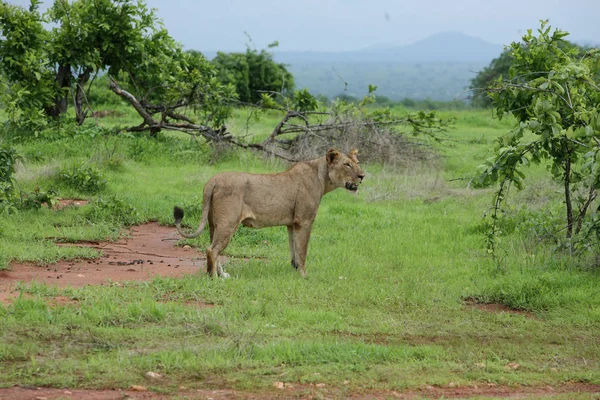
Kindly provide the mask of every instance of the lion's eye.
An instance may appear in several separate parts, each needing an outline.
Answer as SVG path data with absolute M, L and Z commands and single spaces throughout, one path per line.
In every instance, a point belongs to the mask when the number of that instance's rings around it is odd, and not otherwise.
M 347 163 L 344 164 L 344 165 L 349 168 L 351 168 L 351 164 Z

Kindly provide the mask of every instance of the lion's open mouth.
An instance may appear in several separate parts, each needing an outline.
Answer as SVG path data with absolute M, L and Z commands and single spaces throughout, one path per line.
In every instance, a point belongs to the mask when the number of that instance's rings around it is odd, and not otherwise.
M 358 183 L 346 182 L 345 187 L 347 190 L 352 191 L 357 191 L 358 187 Z

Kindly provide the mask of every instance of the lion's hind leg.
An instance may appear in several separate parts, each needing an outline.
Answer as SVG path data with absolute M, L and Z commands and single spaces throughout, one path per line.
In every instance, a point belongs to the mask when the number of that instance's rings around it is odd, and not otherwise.
M 227 279 L 229 276 L 223 269 L 218 260 L 220 253 L 226 248 L 237 229 L 239 223 L 238 221 L 224 222 L 221 221 L 221 223 L 214 227 L 211 244 L 206 250 L 207 256 L 207 273 L 212 276 L 216 275 Z
M 222 278 L 226 279 L 230 277 L 229 273 L 225 272 L 222 267 L 222 265 L 218 260 L 217 262 L 217 275 Z

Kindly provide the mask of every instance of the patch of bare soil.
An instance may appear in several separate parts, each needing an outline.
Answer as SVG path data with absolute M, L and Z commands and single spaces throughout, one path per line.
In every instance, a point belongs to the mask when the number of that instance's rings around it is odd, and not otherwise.
M 503 399 L 550 398 L 558 395 L 583 394 L 600 395 L 600 385 L 573 383 L 554 387 L 550 386 L 530 387 L 513 387 L 489 385 L 458 387 L 437 387 L 427 386 L 417 390 L 395 391 L 386 391 L 366 390 L 355 392 L 350 392 L 322 384 L 312 385 L 298 385 L 288 384 L 274 385 L 274 389 L 261 392 L 247 392 L 230 389 L 222 389 L 216 390 L 204 389 L 192 390 L 186 389 L 170 395 L 154 393 L 142 386 L 133 386 L 128 390 L 75 390 L 63 389 L 15 387 L 0 389 L 0 400 L 64 400 L 68 399 L 89 400 L 119 400 L 123 399 L 158 400 L 177 398 L 222 400 L 229 399 L 308 399 L 321 398 L 372 399 L 376 400 L 383 399 L 467 399 L 475 397 L 483 397 Z
M 16 288 L 17 283 L 36 281 L 61 287 L 81 287 L 87 285 L 102 285 L 124 281 L 150 280 L 156 276 L 175 277 L 206 271 L 205 256 L 186 245 L 182 248 L 175 246 L 179 237 L 174 227 L 159 226 L 156 222 L 143 225 L 132 227 L 129 233 L 131 237 L 114 242 L 89 242 L 74 244 L 61 244 L 61 246 L 86 246 L 102 251 L 103 255 L 97 259 L 61 261 L 57 263 L 45 266 L 29 263 L 10 262 L 9 270 L 0 271 L 0 302 L 7 304 L 20 295 Z M 57 304 L 65 304 L 60 300 L 56 299 Z
M 54 205 L 52 209 L 55 210 L 59 210 L 68 207 L 80 207 L 88 204 L 90 200 L 82 199 L 76 199 L 68 198 L 66 199 L 58 199 L 56 204 Z M 48 203 L 43 203 L 42 206 L 44 207 L 48 207 Z
M 80 207 L 85 205 L 89 203 L 89 201 L 84 199 L 60 199 L 59 198 L 58 203 L 54 208 L 59 209 L 67 207 Z
M 505 305 L 496 303 L 479 303 L 476 299 L 472 298 L 468 298 L 464 300 L 464 305 L 469 308 L 492 313 L 506 313 L 525 316 L 527 318 L 531 318 L 535 319 L 536 317 L 533 313 L 521 310 L 516 310 L 509 307 Z

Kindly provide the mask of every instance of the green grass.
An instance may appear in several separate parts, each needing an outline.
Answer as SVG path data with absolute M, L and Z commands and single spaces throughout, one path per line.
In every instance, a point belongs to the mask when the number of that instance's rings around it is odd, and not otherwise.
M 543 178 L 544 167 L 533 167 L 527 189 L 511 197 L 505 232 L 501 239 L 502 262 L 497 264 L 486 254 L 483 215 L 491 205 L 492 190 L 475 190 L 467 184 L 488 153 L 493 140 L 510 128 L 510 121 L 492 120 L 486 111 L 447 112 L 458 121 L 448 141 L 437 147 L 443 157 L 439 169 L 419 165 L 406 171 L 366 164 L 367 178 L 356 196 L 340 190 L 324 196 L 310 241 L 306 280 L 290 267 L 285 227 L 257 230 L 240 228 L 225 253 L 232 257 L 225 266 L 233 279 L 223 280 L 196 275 L 178 279 L 157 278 L 150 282 L 132 282 L 118 286 L 59 289 L 36 283 L 20 285 L 27 295 L 0 309 L 0 385 L 16 384 L 78 388 L 121 388 L 144 383 L 144 372 L 156 371 L 166 376 L 151 389 L 175 392 L 178 386 L 258 390 L 271 388 L 273 382 L 322 383 L 345 390 L 367 388 L 397 390 L 432 385 L 462 384 L 553 385 L 568 382 L 600 383 L 599 360 L 600 296 L 598 270 L 552 250 L 552 244 L 535 240 L 536 218 L 549 218 L 538 210 L 560 201 L 554 183 Z M 96 256 L 88 250 L 57 247 L 52 240 L 116 239 L 123 224 L 153 220 L 171 225 L 173 204 L 183 204 L 187 211 L 186 223 L 194 227 L 199 221 L 199 200 L 204 182 L 216 172 L 232 170 L 262 172 L 283 170 L 285 165 L 239 151 L 224 152 L 214 164 L 214 155 L 204 146 L 179 135 L 151 139 L 136 135 L 113 137 L 82 135 L 50 141 L 31 141 L 16 146 L 27 160 L 16 177 L 22 189 L 57 187 L 60 196 L 89 198 L 93 202 L 79 209 L 29 211 L 0 218 L 0 268 L 6 268 L 11 260 L 47 263 L 63 258 Z M 107 183 L 100 193 L 90 194 L 59 182 L 55 172 L 78 161 L 98 167 Z M 500 303 L 532 314 L 488 313 L 463 305 L 464 298 Z M 77 300 L 74 304 L 51 307 L 51 299 L 58 294 Z M 271 115 L 256 123 L 258 134 L 268 134 Z M 208 243 L 207 233 L 188 242 L 202 250 Z M 243 127 L 246 116 L 239 110 L 230 126 Z M 200 308 L 192 303 L 197 299 L 216 306 Z M 519 363 L 519 369 L 506 368 L 508 363 Z

